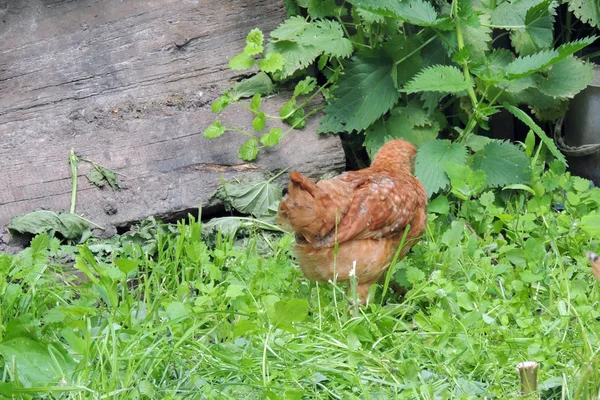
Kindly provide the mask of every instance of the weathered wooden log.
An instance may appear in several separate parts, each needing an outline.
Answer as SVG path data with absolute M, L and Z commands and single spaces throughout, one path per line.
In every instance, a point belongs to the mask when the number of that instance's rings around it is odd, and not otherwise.
M 246 33 L 256 26 L 268 33 L 286 17 L 282 0 L 207 1 L 149 0 L 142 2 L 110 0 L 49 1 L 41 0 L 0 0 L 0 227 L 5 227 L 12 217 L 40 209 L 69 210 L 72 178 L 68 160 L 70 150 L 118 173 L 123 189 L 115 192 L 108 188 L 98 189 L 84 178 L 88 167 L 80 167 L 77 212 L 114 232 L 114 228 L 154 215 L 171 216 L 199 206 L 214 207 L 220 204 L 210 197 L 221 181 L 251 171 L 277 171 L 286 168 L 297 169 L 314 177 L 344 169 L 343 151 L 338 136 L 316 136 L 317 118 L 310 120 L 304 130 L 291 132 L 276 148 L 261 152 L 255 163 L 246 163 L 237 158 L 238 148 L 247 139 L 241 135 L 228 132 L 221 138 L 210 140 L 204 138 L 201 132 L 218 117 L 209 110 L 212 101 L 241 76 L 227 69 L 228 60 L 243 49 Z M 225 124 L 250 129 L 252 117 L 248 111 L 233 106 L 218 116 Z M 265 100 L 266 108 L 274 113 L 286 100 L 284 95 Z

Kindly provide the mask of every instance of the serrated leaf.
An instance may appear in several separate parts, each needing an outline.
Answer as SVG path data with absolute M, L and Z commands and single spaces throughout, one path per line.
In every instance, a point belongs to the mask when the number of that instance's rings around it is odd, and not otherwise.
M 260 54 L 264 50 L 263 46 L 264 36 L 260 29 L 254 27 L 248 34 L 246 38 L 246 45 L 243 52 L 250 56 Z
M 463 32 L 465 43 L 470 49 L 470 57 L 474 60 L 481 61 L 485 60 L 487 53 L 488 55 L 489 46 L 492 40 L 492 29 L 489 27 L 490 23 L 490 17 L 486 14 L 482 14 L 472 19 L 472 22 L 463 26 Z
M 512 43 L 515 48 L 520 55 L 528 55 L 540 50 L 550 48 L 553 41 L 553 28 L 556 3 L 552 0 L 545 0 L 538 4 L 531 7 L 527 11 L 523 22 L 526 27 L 523 29 L 513 30 L 510 35 Z
M 305 111 L 304 108 L 299 108 L 294 111 L 292 115 L 285 119 L 283 121 L 290 125 L 292 127 L 296 129 L 300 129 L 304 127 L 306 123 L 305 115 Z
M 534 131 L 546 146 L 555 158 L 561 162 L 562 164 L 567 165 L 567 162 L 564 156 L 558 149 L 555 144 L 553 140 L 547 136 L 545 132 L 523 111 L 517 107 L 508 104 L 504 104 L 504 107 L 516 117 L 527 125 L 530 129 Z
M 339 22 L 331 20 L 319 20 L 312 23 L 295 39 L 292 40 L 304 46 L 313 46 L 326 54 L 336 57 L 349 57 L 353 52 L 353 47 L 351 41 L 345 38 L 342 28 Z
M 430 197 L 439 191 L 448 187 L 450 181 L 444 170 L 443 164 L 446 162 L 452 162 L 458 164 L 464 165 L 466 161 L 467 151 L 466 147 L 459 143 L 453 143 L 448 140 L 432 140 L 422 145 L 417 152 L 415 167 L 415 175 L 422 183 Z
M 284 62 L 283 68 L 275 74 L 276 79 L 283 79 L 295 73 L 296 71 L 304 69 L 313 63 L 317 57 L 321 55 L 322 51 L 314 46 L 310 45 L 302 45 L 298 43 L 290 41 L 279 41 L 275 42 L 271 42 L 267 47 L 267 54 L 270 52 L 276 52 L 282 55 Z
M 505 71 L 506 76 L 510 79 L 518 79 L 542 70 L 570 56 L 595 41 L 597 37 L 589 37 L 567 43 L 560 46 L 554 50 L 546 50 L 523 57 L 519 57 L 506 66 Z
M 404 106 L 400 106 L 393 109 L 390 113 L 390 117 L 385 120 L 379 120 L 365 131 L 365 138 L 364 145 L 371 159 L 380 147 L 386 142 L 392 139 L 401 138 L 411 142 L 418 148 L 423 144 L 436 138 L 441 130 L 445 127 L 445 120 L 442 114 L 438 112 L 430 115 L 423 108 L 419 102 L 414 101 Z
M 482 150 L 477 152 L 473 157 L 473 168 L 484 171 L 487 177 L 487 186 L 501 187 L 512 184 L 523 184 L 529 181 L 529 159 L 525 153 L 518 147 L 508 142 L 494 140 L 486 144 Z
M 326 106 L 323 110 L 325 114 L 318 132 L 350 132 L 354 130 L 360 131 L 368 127 L 395 104 L 398 98 L 391 75 L 393 65 L 390 60 L 381 58 L 377 59 L 364 59 L 355 57 L 346 69 L 344 75 L 341 76 L 334 94 L 337 99 Z
M 265 96 L 271 94 L 275 91 L 275 86 L 269 76 L 264 72 L 262 71 L 247 79 L 245 79 L 237 83 L 228 91 L 228 95 L 234 100 L 251 97 L 258 93 L 259 94 Z
M 283 56 L 279 53 L 275 52 L 268 52 L 264 58 L 258 61 L 258 67 L 263 71 L 269 73 L 273 73 L 283 69 L 284 65 L 284 60 Z
M 253 112 L 257 112 L 260 110 L 261 104 L 261 94 L 259 93 L 255 93 L 250 103 L 250 108 Z
M 308 8 L 307 6 L 308 14 L 313 18 L 324 18 L 330 16 L 337 16 L 339 13 L 335 0 L 308 0 Z
M 269 132 L 265 134 L 261 137 L 260 142 L 264 145 L 270 147 L 272 147 L 278 144 L 282 136 L 282 129 L 280 128 L 272 128 Z
M 230 69 L 235 70 L 244 70 L 249 69 L 253 67 L 255 63 L 255 59 L 251 56 L 243 52 L 235 56 L 229 61 L 228 65 Z
M 423 0 L 398 1 L 390 0 L 349 0 L 348 2 L 356 6 L 378 14 L 402 19 L 414 25 L 423 26 L 433 26 L 439 22 L 437 18 L 437 13 L 432 4 Z
M 226 128 L 222 126 L 220 121 L 218 120 L 217 120 L 203 131 L 203 136 L 210 139 L 219 137 L 220 136 L 225 132 Z
M 117 180 L 117 176 L 115 172 L 107 168 L 94 164 L 92 169 L 87 175 L 88 180 L 93 184 L 99 187 L 102 187 L 107 184 L 111 187 L 112 190 L 116 190 L 120 187 Z
M 537 88 L 543 93 L 549 96 L 556 97 L 564 97 L 571 98 L 584 89 L 591 83 L 594 77 L 594 71 L 592 63 L 584 63 L 574 57 L 569 57 L 553 65 L 545 76 L 536 76 L 535 79 L 537 84 Z
M 317 83 L 316 78 L 308 76 L 304 79 L 298 82 L 295 87 L 294 89 L 293 96 L 296 97 L 302 95 L 306 95 L 313 91 L 315 88 Z
M 292 40 L 298 37 L 308 28 L 310 24 L 302 17 L 298 16 L 294 16 L 289 18 L 286 20 L 274 30 L 269 33 L 271 37 L 277 40 Z
M 264 129 L 265 127 L 265 113 L 261 111 L 256 116 L 253 120 L 252 122 L 252 126 L 255 131 L 260 131 Z
M 238 153 L 238 157 L 245 161 L 253 161 L 258 154 L 258 140 L 252 138 L 245 142 L 240 148 Z
M 409 283 L 414 285 L 424 281 L 425 280 L 425 276 L 424 272 L 417 268 L 412 266 L 408 266 L 406 269 L 406 278 Z
M 268 214 L 269 208 L 278 203 L 282 196 L 282 191 L 279 186 L 268 181 L 263 180 L 246 183 L 240 183 L 232 180 L 223 183 L 224 195 L 231 206 L 240 212 L 246 214 L 250 214 L 258 218 Z
M 579 19 L 584 22 L 596 27 L 596 28 L 600 28 L 600 3 L 596 0 L 568 0 L 569 8 L 577 17 Z
M 417 36 L 396 35 L 389 40 L 384 45 L 384 49 L 387 55 L 391 57 L 396 66 L 395 87 L 399 88 L 411 79 L 423 68 L 424 61 L 418 48 L 422 45 L 422 40 Z
M 480 170 L 475 171 L 468 166 L 450 162 L 444 162 L 443 164 L 444 170 L 450 179 L 451 187 L 451 192 L 460 199 L 467 200 L 474 196 L 478 195 L 485 187 L 487 178 L 485 172 Z
M 232 100 L 228 94 L 224 94 L 224 95 L 215 100 L 212 104 L 211 109 L 213 113 L 219 112 L 226 108 L 231 102 L 231 100 Z
M 411 93 L 425 91 L 432 91 L 446 93 L 460 93 L 472 87 L 473 83 L 470 81 L 466 81 L 464 75 L 458 68 L 451 66 L 435 65 L 437 66 L 428 67 L 424 69 L 412 80 L 404 86 L 404 91 Z

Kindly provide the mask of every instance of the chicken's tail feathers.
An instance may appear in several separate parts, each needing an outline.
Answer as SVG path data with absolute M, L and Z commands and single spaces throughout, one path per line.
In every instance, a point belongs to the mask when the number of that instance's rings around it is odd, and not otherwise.
M 317 193 L 318 189 L 316 183 L 309 178 L 297 171 L 290 171 L 290 180 L 293 185 L 299 187 L 303 190 L 309 193 L 314 197 Z

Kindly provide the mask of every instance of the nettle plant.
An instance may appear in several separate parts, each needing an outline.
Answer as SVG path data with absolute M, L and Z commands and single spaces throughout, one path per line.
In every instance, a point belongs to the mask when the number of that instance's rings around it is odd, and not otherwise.
M 225 127 L 217 120 L 203 132 L 207 138 L 217 138 L 227 131 L 236 131 L 250 137 L 240 150 L 239 157 L 248 161 L 254 160 L 262 146 L 275 146 L 291 129 L 303 127 L 308 116 L 318 111 L 324 114 L 319 127 L 319 133 L 351 133 L 364 135 L 364 145 L 371 157 L 386 140 L 403 137 L 419 147 L 416 163 L 416 173 L 431 196 L 449 187 L 458 198 L 467 199 L 480 193 L 486 188 L 521 184 L 529 180 L 529 160 L 521 146 L 477 135 L 489 128 L 489 117 L 504 109 L 526 124 L 555 158 L 566 164 L 564 157 L 530 114 L 542 121 L 555 120 L 565 113 L 569 99 L 586 87 L 593 78 L 593 65 L 573 55 L 596 40 L 595 35 L 556 45 L 553 30 L 558 2 L 550 0 L 517 0 L 512 2 L 489 0 L 426 1 L 422 0 L 348 0 L 341 6 L 334 0 L 285 1 L 290 16 L 272 32 L 265 47 L 263 33 L 256 28 L 247 35 L 245 50 L 230 61 L 229 67 L 235 70 L 260 69 L 256 75 L 238 83 L 213 103 L 212 110 L 217 113 L 232 104 L 239 104 L 254 114 L 253 133 L 234 127 Z M 295 84 L 292 97 L 280 110 L 279 115 L 268 115 L 261 108 L 261 98 L 274 92 L 277 86 Z M 577 18 L 596 27 L 600 26 L 600 17 L 594 1 L 570 0 L 569 7 Z M 268 118 L 281 119 L 290 125 L 288 130 L 273 128 L 257 137 L 256 133 L 264 131 Z M 511 47 L 497 48 L 495 39 L 509 34 Z M 327 103 L 323 106 L 312 100 L 321 94 Z M 243 98 L 252 98 L 248 106 Z

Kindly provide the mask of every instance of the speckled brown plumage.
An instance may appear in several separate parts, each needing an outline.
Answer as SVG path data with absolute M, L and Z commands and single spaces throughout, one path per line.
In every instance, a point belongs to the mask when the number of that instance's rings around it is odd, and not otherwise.
M 334 278 L 334 269 L 339 282 L 347 280 L 354 263 L 359 281 L 358 291 L 362 301 L 366 299 L 369 287 L 377 281 L 389 266 L 405 231 L 405 227 L 411 225 L 399 258 L 404 256 L 419 239 L 425 230 L 427 195 L 421 183 L 413 175 L 416 148 L 408 142 L 398 139 L 386 143 L 379 151 L 370 167 L 359 171 L 346 172 L 332 179 L 315 182 L 295 171 L 291 172 L 288 192 L 280 204 L 278 214 L 278 223 L 296 233 L 295 253 L 302 271 L 309 279 L 326 281 Z M 333 257 L 335 242 L 339 243 L 337 256 Z

